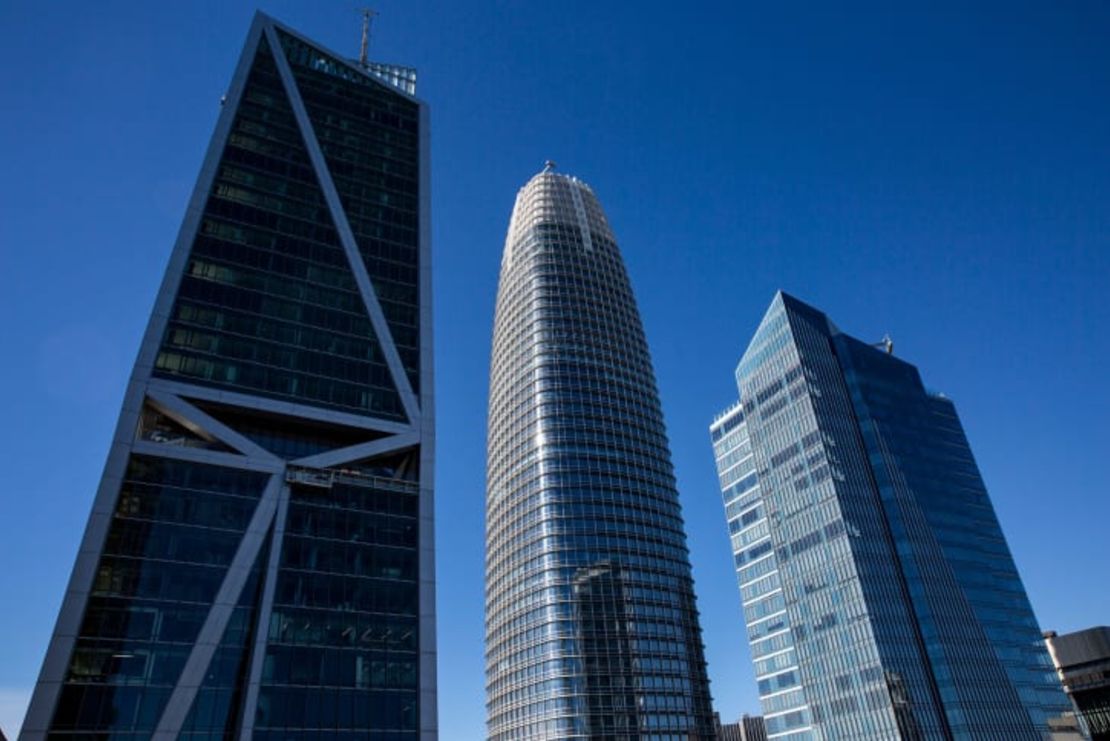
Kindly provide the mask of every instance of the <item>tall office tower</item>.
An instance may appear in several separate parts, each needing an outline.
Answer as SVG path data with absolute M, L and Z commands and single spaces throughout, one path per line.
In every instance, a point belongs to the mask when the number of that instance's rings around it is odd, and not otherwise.
M 1063 687 L 1077 710 L 1084 727 L 1094 741 L 1110 741 L 1110 627 L 1100 626 L 1061 635 L 1053 631 L 1045 633 L 1046 644 Z M 1062 725 L 1067 725 L 1069 718 L 1065 716 L 1057 721 Z
M 490 739 L 712 739 L 714 723 L 682 518 L 651 361 L 628 276 L 607 220 L 593 191 L 578 179 L 555 173 L 550 163 L 518 193 L 503 254 L 493 339 L 489 408 L 486 529 L 486 638 L 488 723 Z
M 427 107 L 412 96 L 415 74 L 402 68 L 351 63 L 261 14 L 253 23 L 223 107 L 133 371 L 108 460 L 24 727 L 21 739 L 217 738 L 294 739 L 435 739 L 436 731 L 432 477 L 433 437 Z
M 925 389 L 915 367 L 880 349 L 841 333 L 822 313 L 783 293 L 777 294 L 736 370 L 741 400 L 710 425 L 767 733 L 769 739 L 1039 739 L 1048 733 L 1048 719 L 1068 709 L 1044 649 L 1037 624 L 952 402 Z

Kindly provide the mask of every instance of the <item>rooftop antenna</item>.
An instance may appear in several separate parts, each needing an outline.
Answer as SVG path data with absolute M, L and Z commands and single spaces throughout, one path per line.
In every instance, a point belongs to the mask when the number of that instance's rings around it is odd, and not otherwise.
M 362 16 L 362 33 L 359 59 L 359 63 L 362 68 L 366 68 L 369 66 L 368 57 L 368 50 L 372 20 L 378 13 L 370 8 L 366 7 L 361 10 Z
M 884 351 L 889 355 L 893 354 L 894 341 L 887 333 L 880 342 L 872 344 L 873 346 Z
M 556 167 L 556 163 L 552 160 L 545 160 L 543 171 L 545 173 L 553 171 Z

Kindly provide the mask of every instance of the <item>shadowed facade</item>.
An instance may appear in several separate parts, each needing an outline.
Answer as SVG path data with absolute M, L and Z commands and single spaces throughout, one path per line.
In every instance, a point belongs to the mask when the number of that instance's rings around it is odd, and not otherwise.
M 415 73 L 402 67 L 350 63 L 260 13 L 254 20 L 217 124 L 133 370 L 107 464 L 20 739 L 267 739 L 366 738 L 431 741 L 436 738 L 432 457 L 433 433 L 428 194 L 428 108 L 414 97 Z

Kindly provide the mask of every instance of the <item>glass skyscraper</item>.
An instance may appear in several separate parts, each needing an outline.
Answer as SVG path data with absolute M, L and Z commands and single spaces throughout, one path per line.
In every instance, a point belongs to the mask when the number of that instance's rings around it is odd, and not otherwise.
M 551 163 L 517 195 L 502 260 L 492 350 L 488 435 L 486 577 L 487 708 L 490 739 L 688 740 L 714 738 L 714 724 L 683 523 L 650 357 L 627 273 L 608 222 L 592 190 L 578 179 L 553 172 Z
M 351 63 L 263 15 L 257 15 L 230 85 L 132 374 L 106 467 L 21 735 L 26 741 L 121 739 L 436 739 L 432 453 L 433 436 L 427 107 L 414 97 L 415 73 L 400 67 Z
M 736 369 L 741 401 L 719 416 L 710 427 L 739 580 L 744 613 L 768 737 L 773 740 L 876 739 L 1046 739 L 1049 720 L 1069 707 L 1045 652 L 1032 611 L 952 401 L 925 388 L 915 367 L 876 347 L 841 333 L 823 313 L 781 292 L 775 298 Z

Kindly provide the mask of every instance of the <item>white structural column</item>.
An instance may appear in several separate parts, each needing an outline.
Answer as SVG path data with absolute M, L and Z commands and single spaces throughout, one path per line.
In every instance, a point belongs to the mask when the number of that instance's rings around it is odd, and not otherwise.
M 272 543 L 264 576 L 262 599 L 255 628 L 254 640 L 251 650 L 245 701 L 240 734 L 240 739 L 251 739 L 257 714 L 257 705 L 272 613 L 282 546 L 283 542 L 290 497 L 290 489 L 288 485 L 282 485 L 273 527 Z
M 277 463 L 280 459 L 246 437 L 175 395 L 149 388 L 147 394 L 149 402 L 160 411 L 195 433 L 210 436 L 236 449 L 242 454 L 263 460 L 267 460 Z
M 419 470 L 420 477 L 418 534 L 419 606 L 419 724 L 421 741 L 438 741 L 436 602 L 434 503 L 435 411 L 433 296 L 432 285 L 431 190 L 431 128 L 429 107 L 421 103 L 419 107 L 420 156 L 419 187 L 419 283 L 420 325 L 420 392 L 421 400 Z
M 270 478 L 216 596 L 153 735 L 154 740 L 167 741 L 176 739 L 186 718 L 241 594 L 273 523 L 283 485 L 282 477 L 275 475 Z
M 410 430 L 411 426 L 403 422 L 381 419 L 337 410 L 237 392 L 205 387 L 163 378 L 150 378 L 147 388 L 179 396 L 186 400 L 199 400 L 289 417 L 299 418 L 344 426 L 390 433 L 402 433 Z
M 174 446 L 140 440 L 135 442 L 131 449 L 131 453 L 159 458 L 166 458 L 203 464 L 271 473 L 280 473 L 285 463 L 279 460 L 260 459 L 224 452 L 178 446 Z

